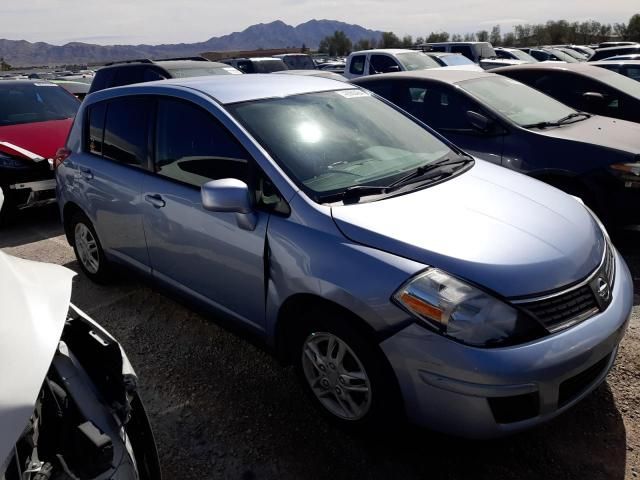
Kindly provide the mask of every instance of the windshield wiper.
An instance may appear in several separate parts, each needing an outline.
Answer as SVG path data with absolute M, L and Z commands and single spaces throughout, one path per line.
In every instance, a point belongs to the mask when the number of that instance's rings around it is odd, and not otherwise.
M 532 124 L 523 125 L 522 128 L 542 128 L 560 126 L 567 123 L 568 121 L 578 117 L 585 117 L 584 119 L 592 117 L 591 115 L 583 112 L 574 112 L 556 121 L 545 121 Z
M 446 158 L 439 161 L 420 166 L 411 172 L 388 185 L 381 186 L 377 185 L 355 185 L 348 187 L 340 193 L 328 195 L 320 198 L 321 201 L 352 200 L 357 200 L 365 196 L 376 195 L 384 195 L 400 188 L 408 184 L 413 183 L 412 180 L 421 178 L 427 173 L 442 167 L 447 167 L 451 165 L 465 164 L 474 160 L 471 158 L 462 158 L 455 160 Z M 439 175 L 429 176 L 429 178 L 439 177 L 443 174 L 437 174 Z M 447 174 L 453 173 L 453 171 L 448 171 Z
M 410 181 L 421 177 L 427 173 L 441 167 L 459 164 L 465 164 L 474 160 L 470 158 L 461 158 L 456 160 L 452 160 L 448 158 L 444 158 L 444 159 L 417 167 L 414 171 L 400 178 L 385 187 L 388 189 L 394 189 L 412 182 Z

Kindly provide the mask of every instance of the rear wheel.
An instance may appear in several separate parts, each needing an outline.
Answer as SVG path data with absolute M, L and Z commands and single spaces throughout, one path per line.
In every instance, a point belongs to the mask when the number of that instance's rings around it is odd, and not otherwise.
M 111 268 L 105 256 L 100 242 L 93 226 L 88 218 L 83 214 L 79 212 L 73 215 L 70 225 L 73 242 L 74 252 L 82 270 L 91 280 L 97 283 L 106 283 L 110 278 Z
M 325 312 L 312 312 L 308 321 L 298 327 L 293 343 L 291 353 L 303 386 L 317 407 L 333 421 L 345 427 L 358 430 L 386 429 L 397 424 L 397 420 L 401 415 L 402 409 L 396 380 L 386 358 L 371 335 L 353 326 L 353 319 L 343 313 L 329 310 Z

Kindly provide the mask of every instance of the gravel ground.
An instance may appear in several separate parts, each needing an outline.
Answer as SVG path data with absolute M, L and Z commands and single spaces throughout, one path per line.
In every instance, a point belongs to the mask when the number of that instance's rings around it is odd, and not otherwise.
M 215 318 L 206 318 L 126 274 L 118 284 L 104 288 L 93 284 L 81 274 L 76 277 L 72 300 L 121 340 L 141 379 L 143 393 L 155 432 L 166 480 L 223 478 L 254 479 L 426 478 L 523 479 L 636 479 L 640 474 L 640 278 L 640 238 L 628 237 L 619 245 L 636 279 L 635 307 L 629 330 L 620 350 L 618 361 L 606 383 L 573 409 L 540 428 L 502 440 L 475 442 L 449 438 L 422 430 L 408 430 L 393 437 L 363 437 L 346 434 L 326 422 L 309 405 L 290 368 L 282 368 L 275 359 L 247 341 L 215 324 Z M 24 258 L 57 263 L 79 271 L 72 249 L 67 244 L 54 209 L 45 209 L 27 214 L 20 223 L 0 232 L 0 249 Z

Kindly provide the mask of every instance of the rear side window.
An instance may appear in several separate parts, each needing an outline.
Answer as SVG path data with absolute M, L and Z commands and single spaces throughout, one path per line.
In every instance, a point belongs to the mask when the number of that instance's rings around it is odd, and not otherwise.
M 351 61 L 350 68 L 350 73 L 360 75 L 364 73 L 364 68 L 366 55 L 359 55 L 353 57 Z
M 90 107 L 87 115 L 88 123 L 86 131 L 85 151 L 97 155 L 102 156 L 104 131 L 106 108 L 107 103 L 103 102 L 95 104 Z
M 227 178 L 236 178 L 249 184 L 248 165 L 249 155 L 228 130 L 208 112 L 195 105 L 183 101 L 168 99 L 161 99 L 158 104 L 156 135 L 156 148 L 155 169 L 158 174 L 184 183 L 198 187 L 211 180 Z
M 119 163 L 139 167 L 146 167 L 148 135 L 148 126 L 150 121 L 151 103 L 148 98 L 136 97 L 122 97 L 109 102 L 107 107 L 103 148 L 103 157 Z

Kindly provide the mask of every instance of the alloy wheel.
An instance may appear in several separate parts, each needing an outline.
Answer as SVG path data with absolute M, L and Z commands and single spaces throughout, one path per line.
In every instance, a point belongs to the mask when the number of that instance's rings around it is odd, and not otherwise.
M 74 230 L 74 237 L 77 253 L 82 264 L 87 271 L 92 274 L 96 274 L 100 267 L 100 256 L 97 242 L 91 230 L 83 223 L 77 223 Z
M 370 380 L 361 361 L 347 344 L 337 336 L 326 332 L 317 332 L 311 334 L 304 342 L 302 352 L 302 364 L 304 375 L 315 396 L 328 411 L 341 419 L 353 421 L 363 418 L 370 411 L 372 394 Z

